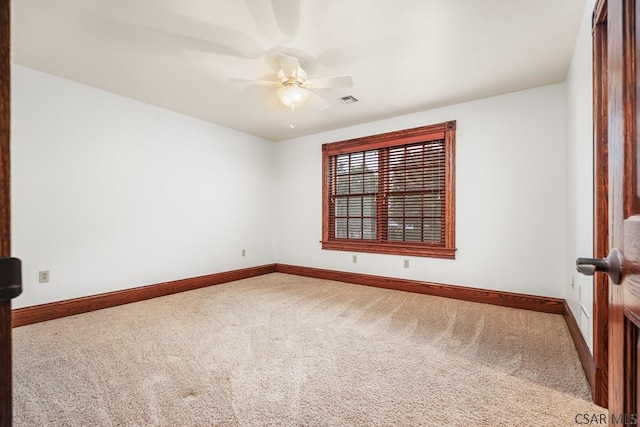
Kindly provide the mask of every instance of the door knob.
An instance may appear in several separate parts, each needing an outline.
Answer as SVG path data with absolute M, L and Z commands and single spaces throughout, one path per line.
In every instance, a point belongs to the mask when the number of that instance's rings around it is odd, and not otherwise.
M 587 275 L 592 275 L 596 272 L 606 272 L 614 284 L 620 284 L 622 279 L 623 263 L 624 259 L 620 250 L 614 247 L 606 258 L 577 258 L 576 263 L 576 269 L 581 273 Z

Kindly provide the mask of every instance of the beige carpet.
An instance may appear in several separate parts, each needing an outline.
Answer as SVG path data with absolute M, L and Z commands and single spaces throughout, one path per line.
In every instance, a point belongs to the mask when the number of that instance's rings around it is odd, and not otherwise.
M 590 401 L 588 386 L 564 321 L 560 316 L 306 278 L 277 273 L 147 301 L 14 329 L 14 417 L 16 426 L 466 426 L 576 426 L 575 415 L 607 413 Z

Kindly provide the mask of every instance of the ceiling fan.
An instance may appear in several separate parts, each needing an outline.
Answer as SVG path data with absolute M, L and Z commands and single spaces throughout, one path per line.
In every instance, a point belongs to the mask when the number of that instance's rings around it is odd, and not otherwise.
M 281 54 L 277 56 L 280 67 L 276 74 L 277 81 L 256 80 L 232 77 L 230 80 L 234 82 L 240 82 L 277 87 L 276 94 L 282 103 L 293 110 L 301 105 L 311 96 L 315 96 L 326 107 L 330 106 L 327 102 L 313 93 L 316 89 L 339 88 L 353 87 L 353 81 L 352 77 L 348 75 L 316 78 L 308 79 L 307 73 L 301 66 L 298 58 L 291 56 Z

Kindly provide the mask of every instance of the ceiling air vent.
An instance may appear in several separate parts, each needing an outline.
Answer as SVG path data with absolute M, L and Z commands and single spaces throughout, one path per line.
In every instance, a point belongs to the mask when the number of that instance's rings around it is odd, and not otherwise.
M 344 104 L 350 104 L 358 102 L 358 99 L 350 95 L 349 96 L 345 96 L 337 99 L 339 101 Z

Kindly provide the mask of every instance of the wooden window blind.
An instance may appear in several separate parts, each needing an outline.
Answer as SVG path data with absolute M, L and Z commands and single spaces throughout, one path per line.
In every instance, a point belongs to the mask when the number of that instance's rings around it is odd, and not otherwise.
M 387 253 L 450 258 L 455 258 L 454 177 L 453 173 L 454 161 L 455 121 L 434 125 L 323 145 L 323 249 Z

